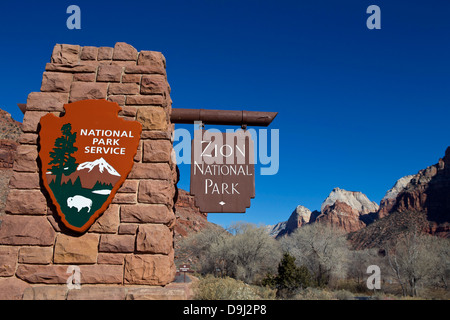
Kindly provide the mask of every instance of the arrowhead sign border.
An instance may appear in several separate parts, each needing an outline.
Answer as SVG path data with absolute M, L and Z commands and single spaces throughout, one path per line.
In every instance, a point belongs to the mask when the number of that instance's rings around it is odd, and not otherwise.
M 83 233 L 101 216 L 111 203 L 116 193 L 126 179 L 133 166 L 139 144 L 142 128 L 140 122 L 121 119 L 117 114 L 123 109 L 116 103 L 103 100 L 84 100 L 63 105 L 66 112 L 63 117 L 57 117 L 50 113 L 42 117 L 40 121 L 39 142 L 39 157 L 42 182 L 63 224 L 69 229 L 76 232 Z

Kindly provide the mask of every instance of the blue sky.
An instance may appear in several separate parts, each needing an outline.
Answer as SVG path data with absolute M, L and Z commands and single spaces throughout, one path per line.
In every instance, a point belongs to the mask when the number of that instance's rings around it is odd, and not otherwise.
M 116 42 L 125 41 L 140 50 L 162 51 L 167 60 L 167 69 L 174 108 L 198 108 L 273 111 L 280 112 L 270 128 L 280 129 L 280 170 L 275 176 L 256 176 L 256 196 L 246 214 L 210 214 L 209 220 L 226 226 L 237 220 L 268 224 L 286 220 L 297 205 L 301 204 L 313 210 L 319 209 L 322 202 L 334 187 L 363 192 L 372 200 L 378 202 L 397 179 L 436 163 L 450 144 L 450 94 L 450 2 L 438 0 L 405 1 L 364 0 L 264 1 L 236 0 L 148 1 L 74 1 L 23 1 L 4 4 L 0 14 L 0 26 L 2 71 L 0 108 L 7 110 L 20 122 L 23 117 L 15 104 L 25 102 L 29 92 L 39 91 L 45 64 L 49 60 L 54 44 L 61 43 L 112 47 Z M 68 30 L 66 9 L 71 3 L 81 7 L 81 30 Z M 381 8 L 381 30 L 368 30 L 366 8 L 373 3 Z M 180 187 L 189 189 L 189 167 L 182 164 Z

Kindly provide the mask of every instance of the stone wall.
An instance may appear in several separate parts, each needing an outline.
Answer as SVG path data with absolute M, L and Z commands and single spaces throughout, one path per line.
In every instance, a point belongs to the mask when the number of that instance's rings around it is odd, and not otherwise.
M 56 45 L 43 75 L 41 91 L 29 94 L 23 124 L 23 133 L 19 141 L 5 212 L 0 227 L 0 299 L 21 299 L 26 288 L 59 285 L 64 288 L 69 275 L 66 270 L 72 265 L 80 266 L 82 285 L 103 285 L 126 286 L 137 285 L 164 286 L 173 281 L 175 274 L 173 239 L 173 229 L 176 221 L 173 210 L 176 185 L 176 166 L 173 156 L 172 142 L 173 126 L 170 122 L 171 103 L 169 86 L 167 80 L 165 58 L 160 52 L 139 51 L 125 43 L 117 43 L 114 48 L 106 47 L 81 47 L 77 45 Z M 40 118 L 49 112 L 59 115 L 64 112 L 64 104 L 86 99 L 105 99 L 118 103 L 123 109 L 119 115 L 124 118 L 140 121 L 143 127 L 140 144 L 132 171 L 107 210 L 91 227 L 86 233 L 80 235 L 70 232 L 59 222 L 59 218 L 41 182 L 38 161 L 38 135 Z

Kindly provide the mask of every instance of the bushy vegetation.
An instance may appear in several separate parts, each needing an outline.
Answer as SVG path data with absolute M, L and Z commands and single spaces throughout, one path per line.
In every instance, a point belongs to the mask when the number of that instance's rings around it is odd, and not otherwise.
M 448 285 L 450 277 L 450 240 L 439 238 L 422 233 L 416 228 L 407 228 L 396 240 L 390 239 L 377 249 L 352 250 L 345 234 L 341 231 L 328 225 L 316 223 L 299 228 L 292 234 L 280 240 L 276 240 L 268 234 L 265 227 L 239 223 L 226 230 L 219 228 L 206 229 L 187 238 L 182 242 L 180 250 L 187 251 L 194 261 L 193 267 L 201 276 L 197 288 L 197 299 L 281 299 L 348 300 L 370 296 L 376 299 L 397 299 L 402 297 L 442 299 L 448 299 L 450 295 Z M 368 290 L 367 281 L 371 274 L 366 270 L 369 265 L 379 266 L 381 273 L 381 289 Z
M 256 286 L 247 284 L 242 281 L 231 278 L 230 277 L 218 278 L 208 274 L 207 276 L 200 278 L 200 280 L 194 289 L 195 291 L 195 299 L 200 300 L 266 300 L 275 298 L 276 291 L 267 287 Z
M 275 271 L 282 254 L 280 244 L 267 233 L 265 227 L 259 227 L 249 224 L 240 223 L 232 226 L 228 231 L 218 228 L 212 228 L 206 229 L 187 238 L 180 245 L 180 251 L 188 251 L 197 262 L 195 270 L 202 274 L 212 274 L 221 277 L 231 277 L 249 283 L 254 283 L 259 281 L 266 273 Z
M 277 289 L 277 297 L 282 298 L 290 298 L 295 295 L 298 291 L 313 285 L 313 279 L 308 269 L 303 265 L 299 267 L 295 264 L 295 258 L 286 252 L 283 256 L 283 258 L 279 264 L 277 275 L 268 274 L 262 281 L 262 285 Z

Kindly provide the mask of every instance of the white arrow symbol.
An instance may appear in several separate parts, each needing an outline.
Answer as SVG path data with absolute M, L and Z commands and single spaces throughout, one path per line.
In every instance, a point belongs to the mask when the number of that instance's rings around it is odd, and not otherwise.
M 224 201 L 219 202 L 220 205 L 223 206 L 226 204 Z

